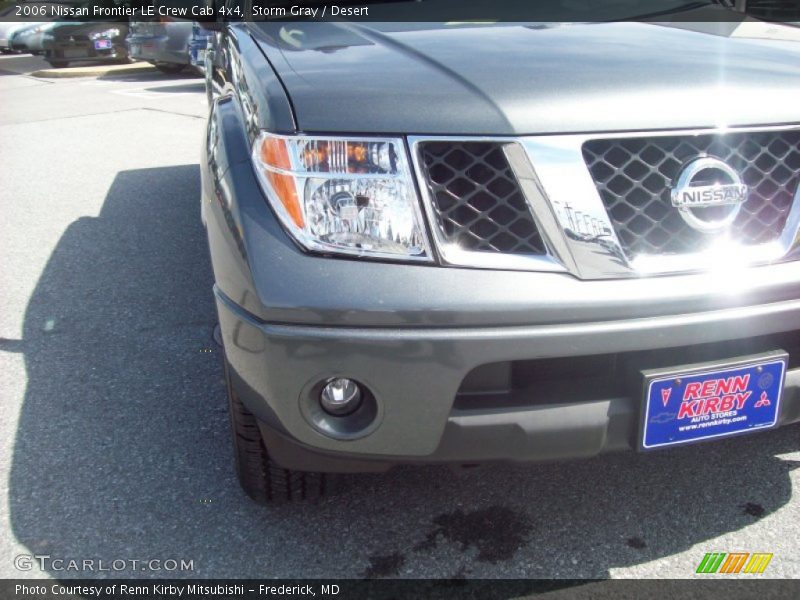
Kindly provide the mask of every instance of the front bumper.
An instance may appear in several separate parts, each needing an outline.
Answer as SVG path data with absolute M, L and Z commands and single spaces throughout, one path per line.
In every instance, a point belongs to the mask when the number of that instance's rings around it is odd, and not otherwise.
M 262 323 L 217 289 L 216 295 L 226 353 L 234 368 L 239 394 L 263 424 L 277 461 L 288 467 L 349 470 L 341 461 L 358 461 L 357 470 L 381 470 L 395 463 L 424 461 L 549 460 L 592 456 L 604 452 L 636 448 L 641 406 L 641 384 L 609 387 L 571 386 L 568 380 L 526 397 L 527 389 L 462 393 L 466 377 L 477 369 L 521 361 L 523 366 L 537 359 L 617 355 L 630 358 L 643 352 L 653 356 L 637 361 L 642 367 L 651 368 L 686 364 L 686 347 L 704 347 L 712 359 L 732 358 L 727 340 L 760 340 L 754 348 L 761 350 L 791 340 L 791 334 L 774 343 L 768 334 L 800 329 L 800 300 L 699 314 L 562 325 L 473 328 L 431 328 L 397 329 L 303 326 Z M 323 435 L 312 426 L 302 408 L 314 383 L 333 376 L 348 376 L 365 384 L 376 397 L 379 408 L 376 428 L 360 439 L 338 440 Z M 800 421 L 800 357 L 793 346 L 778 425 Z
M 116 61 L 127 58 L 128 54 L 124 44 L 113 40 L 110 48 L 95 48 L 94 40 L 79 40 L 71 41 L 57 38 L 42 44 L 46 59 L 54 61 L 80 62 L 85 61 L 100 62 L 110 60 Z

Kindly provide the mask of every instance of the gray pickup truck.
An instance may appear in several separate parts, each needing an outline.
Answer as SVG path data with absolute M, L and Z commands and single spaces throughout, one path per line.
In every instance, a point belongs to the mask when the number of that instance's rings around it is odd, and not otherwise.
M 211 104 L 202 158 L 202 213 L 210 242 L 238 473 L 246 493 L 259 502 L 309 498 L 325 492 L 326 473 L 380 471 L 401 463 L 561 460 L 626 450 L 645 452 L 760 432 L 800 421 L 800 42 L 790 40 L 797 29 L 771 24 L 772 36 L 738 35 L 730 24 L 644 23 L 527 24 L 286 22 L 272 21 L 217 25 L 206 71 Z

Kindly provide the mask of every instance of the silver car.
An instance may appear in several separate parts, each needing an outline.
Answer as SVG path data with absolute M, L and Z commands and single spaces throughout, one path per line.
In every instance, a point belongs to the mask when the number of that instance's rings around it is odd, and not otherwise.
M 34 10 L 26 11 L 30 17 L 23 13 L 17 16 L 18 8 L 16 4 L 5 7 L 0 11 L 0 53 L 6 54 L 14 51 L 12 45 L 15 34 L 32 27 L 46 25 L 46 22 L 33 20 L 40 17 L 32 16 L 38 14 L 49 15 L 54 14 L 54 9 L 60 6 L 77 4 L 80 0 L 52 0 L 48 2 L 18 2 Z M 14 21 L 4 21 L 11 18 L 21 19 Z M 41 47 L 41 35 L 37 42 Z
M 32 25 L 37 25 L 42 24 L 39 22 L 0 22 L 0 52 L 6 54 L 12 52 L 11 39 L 15 32 L 21 29 L 26 28 Z M 0 12 L 0 19 L 9 18 L 15 15 L 16 10 L 16 6 L 10 6 Z
M 160 22 L 156 21 L 138 21 L 130 23 L 130 33 L 126 40 L 129 54 L 131 58 L 150 62 L 162 72 L 172 74 L 179 73 L 191 65 L 190 43 L 193 25 L 191 21 Z
M 36 55 L 44 53 L 43 40 L 45 36 L 56 24 L 54 23 L 36 23 L 38 24 L 29 25 L 15 31 L 10 38 L 10 44 L 12 51 L 16 52 L 29 53 Z

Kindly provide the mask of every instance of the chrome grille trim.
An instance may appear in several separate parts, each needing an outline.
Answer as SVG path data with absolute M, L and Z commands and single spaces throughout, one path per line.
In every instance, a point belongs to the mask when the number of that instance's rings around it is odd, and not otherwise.
M 761 244 L 743 245 L 736 240 L 722 239 L 702 251 L 670 255 L 644 254 L 630 256 L 621 244 L 597 187 L 583 156 L 583 144 L 593 140 L 678 136 L 723 135 L 731 133 L 782 131 L 800 131 L 800 125 L 781 126 L 718 128 L 663 131 L 623 132 L 513 137 L 450 136 L 410 136 L 408 142 L 425 210 L 441 260 L 446 264 L 481 268 L 568 272 L 582 279 L 604 279 L 687 272 L 740 269 L 744 267 L 800 258 L 800 184 L 795 192 L 782 232 L 776 239 Z M 456 247 L 437 235 L 436 218 L 420 164 L 417 145 L 429 141 L 490 141 L 506 144 L 506 154 L 523 191 L 548 253 L 541 256 L 526 256 L 489 252 L 472 252 Z
M 449 244 L 456 244 L 467 250 L 517 255 L 543 255 L 546 250 L 530 209 L 504 151 L 505 144 L 490 142 L 427 142 L 418 144 L 420 164 L 424 172 L 424 179 L 442 238 Z
M 448 265 L 480 268 L 540 271 L 565 271 L 564 266 L 552 256 L 547 237 L 544 233 L 538 217 L 530 207 L 530 195 L 522 192 L 523 199 L 529 212 L 528 216 L 535 229 L 532 252 L 500 252 L 466 248 L 454 241 L 442 224 L 442 211 L 433 195 L 436 191 L 436 186 L 429 185 L 429 173 L 422 155 L 424 144 L 449 143 L 456 145 L 473 144 L 497 145 L 501 147 L 512 173 L 522 190 L 524 184 L 520 180 L 520 173 L 511 167 L 511 161 L 508 156 L 510 149 L 519 146 L 519 140 L 508 138 L 469 136 L 435 136 L 415 137 L 408 137 L 410 154 L 430 231 L 432 232 L 436 248 L 442 261 Z

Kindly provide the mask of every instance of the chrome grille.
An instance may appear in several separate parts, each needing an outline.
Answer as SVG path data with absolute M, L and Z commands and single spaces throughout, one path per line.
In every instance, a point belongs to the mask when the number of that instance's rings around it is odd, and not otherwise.
M 622 246 L 629 256 L 644 254 L 679 254 L 702 251 L 716 237 L 695 231 L 685 223 L 671 203 L 670 192 L 682 167 L 692 159 L 704 155 L 719 158 L 738 171 L 749 190 L 748 198 L 731 229 L 733 238 L 745 245 L 755 245 L 777 239 L 783 231 L 800 176 L 800 131 L 771 131 L 689 136 L 660 136 L 617 139 L 591 140 L 584 143 L 582 153 Z
M 424 181 L 428 188 L 435 224 L 445 242 L 469 251 L 490 252 L 521 255 L 544 255 L 546 249 L 518 182 L 511 169 L 503 149 L 505 143 L 487 142 L 430 141 L 419 144 L 419 161 Z

